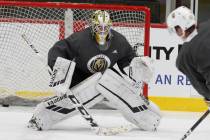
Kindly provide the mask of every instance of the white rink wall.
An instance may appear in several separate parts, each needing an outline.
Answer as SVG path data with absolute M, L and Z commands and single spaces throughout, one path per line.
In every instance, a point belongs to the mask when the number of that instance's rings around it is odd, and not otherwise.
M 200 97 L 191 85 L 190 82 L 187 77 L 177 70 L 176 65 L 175 67 L 176 60 L 177 54 L 178 56 L 178 51 L 182 44 L 182 40 L 176 36 L 171 34 L 169 34 L 168 30 L 165 28 L 151 28 L 150 38 L 150 42 L 151 56 L 155 61 L 154 65 L 155 67 L 155 74 L 152 81 L 149 86 L 149 95 L 154 96 L 160 96 L 181 97 Z

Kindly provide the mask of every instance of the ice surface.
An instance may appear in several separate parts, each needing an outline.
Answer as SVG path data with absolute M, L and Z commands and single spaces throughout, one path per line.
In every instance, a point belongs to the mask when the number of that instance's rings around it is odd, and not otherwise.
M 31 117 L 34 108 L 30 107 L 0 107 L 0 140 L 179 140 L 185 133 L 198 119 L 203 113 L 197 113 L 175 112 L 163 112 L 163 117 L 161 123 L 156 132 L 149 132 L 141 131 L 136 128 L 131 131 L 130 132 L 114 136 L 98 136 L 93 133 L 90 129 L 87 123 L 83 119 L 80 115 L 75 116 L 57 124 L 51 130 L 45 131 L 35 131 L 27 128 L 26 125 L 28 121 Z M 114 110 L 91 110 L 91 112 L 98 123 L 102 126 L 108 127 L 113 126 L 118 126 L 122 125 L 129 124 L 121 115 L 120 113 Z M 208 116 L 194 131 L 186 140 L 210 140 L 210 116 Z

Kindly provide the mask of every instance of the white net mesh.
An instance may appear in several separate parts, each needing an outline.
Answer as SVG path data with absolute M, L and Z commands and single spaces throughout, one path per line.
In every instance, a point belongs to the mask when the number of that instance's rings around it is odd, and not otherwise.
M 31 49 L 21 36 L 24 34 L 37 49 L 47 62 L 47 54 L 50 47 L 52 47 L 55 42 L 73 33 L 81 30 L 89 26 L 90 15 L 97 9 L 101 9 L 89 5 L 83 9 L 71 8 L 71 4 L 66 4 L 65 8 L 57 6 L 54 8 L 49 8 L 47 3 L 42 3 L 42 7 L 31 6 L 33 7 L 27 6 L 8 6 L 0 3 L 0 99 L 6 95 L 17 95 L 26 98 L 26 97 L 30 98 L 44 97 L 53 95 L 48 86 L 49 79 L 49 75 L 44 66 L 39 60 L 36 55 Z M 113 24 L 113 28 L 124 35 L 132 46 L 133 46 L 139 43 L 143 44 L 145 39 L 144 33 L 145 29 L 145 12 L 136 8 L 136 10 L 110 10 L 114 8 L 105 8 L 110 13 Z M 101 5 L 102 9 L 103 5 Z

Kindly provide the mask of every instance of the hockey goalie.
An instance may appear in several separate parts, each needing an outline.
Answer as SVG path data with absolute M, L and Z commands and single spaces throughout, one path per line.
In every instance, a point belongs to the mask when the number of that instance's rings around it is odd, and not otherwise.
M 140 128 L 140 130 L 151 131 L 155 131 L 160 123 L 161 115 L 160 111 L 157 105 L 147 99 L 143 95 L 139 95 L 141 88 L 142 82 L 148 83 L 152 77 L 153 71 L 151 58 L 147 57 L 138 57 L 124 36 L 112 29 L 112 22 L 109 13 L 105 11 L 96 10 L 91 17 L 91 26 L 79 32 L 74 33 L 65 39 L 57 42 L 55 44 L 49 51 L 48 56 L 48 64 L 54 72 L 51 76 L 50 86 L 55 90 L 56 96 L 44 101 L 37 105 L 32 117 L 29 121 L 28 127 L 38 130 L 46 130 L 51 128 L 55 124 L 79 113 L 79 112 L 75 107 L 75 103 L 68 99 L 70 93 L 74 95 L 84 107 L 89 108 L 105 100 L 111 106 L 112 106 L 121 112 L 124 117 L 130 122 Z M 70 78 L 66 78 L 67 73 L 71 73 Z M 66 82 L 71 83 L 68 88 L 66 88 Z

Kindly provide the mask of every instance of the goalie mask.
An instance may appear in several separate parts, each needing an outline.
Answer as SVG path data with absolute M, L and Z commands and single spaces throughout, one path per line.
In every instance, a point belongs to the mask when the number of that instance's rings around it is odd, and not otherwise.
M 108 40 L 110 36 L 110 28 L 112 24 L 110 17 L 110 15 L 105 11 L 104 11 L 99 10 L 95 11 L 91 18 L 91 23 L 93 35 L 95 38 L 97 42 L 100 46 L 104 46 Z

